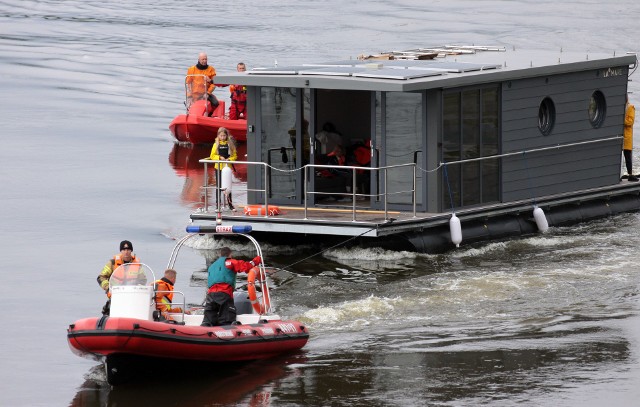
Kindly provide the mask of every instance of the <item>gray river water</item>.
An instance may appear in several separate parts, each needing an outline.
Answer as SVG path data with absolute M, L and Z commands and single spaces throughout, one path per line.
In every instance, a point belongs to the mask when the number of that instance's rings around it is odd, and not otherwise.
M 105 299 L 95 280 L 105 261 L 117 252 L 119 240 L 130 239 L 138 256 L 157 271 L 164 269 L 175 239 L 184 235 L 198 174 L 175 161 L 190 152 L 173 144 L 167 125 L 182 110 L 183 76 L 200 51 L 208 51 L 210 63 L 220 71 L 233 70 L 239 60 L 251 67 L 315 60 L 349 59 L 357 54 L 456 43 L 623 53 L 639 50 L 638 2 L 566 1 L 314 1 L 178 2 L 166 0 L 102 1 L 20 1 L 0 1 L 0 109 L 2 128 L 0 155 L 0 252 L 3 260 L 0 305 L 4 334 L 0 338 L 0 406 L 133 406 L 144 405 L 183 406 L 245 405 L 260 406 L 370 406 L 474 405 L 635 406 L 640 398 L 639 214 L 629 214 L 568 228 L 553 228 L 544 235 L 461 248 L 442 255 L 337 248 L 298 263 L 315 252 L 314 247 L 264 247 L 268 264 L 283 269 L 274 275 L 274 294 L 280 315 L 305 321 L 313 335 L 301 353 L 198 376 L 166 366 L 153 383 L 110 389 L 100 364 L 74 356 L 66 345 L 66 327 L 76 319 L 97 314 Z M 205 266 L 221 242 L 202 237 L 192 242 L 177 263 L 179 288 L 196 304 L 203 298 Z M 630 83 L 631 102 L 640 107 L 640 88 L 635 81 Z M 215 91 L 224 99 L 227 90 Z

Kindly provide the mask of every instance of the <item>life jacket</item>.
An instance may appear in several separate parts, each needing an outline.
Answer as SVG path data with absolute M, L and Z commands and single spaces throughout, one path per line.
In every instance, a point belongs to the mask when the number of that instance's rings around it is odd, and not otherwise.
M 231 149 L 227 141 L 222 141 L 218 144 L 217 142 L 213 145 L 210 156 L 210 159 L 214 160 L 218 160 L 222 157 L 230 161 L 235 161 L 237 158 L 237 150 L 234 154 Z M 216 163 L 214 167 L 219 170 L 225 167 L 229 167 L 233 169 L 233 164 L 229 162 L 230 163 Z
M 369 166 L 371 159 L 371 150 L 365 145 L 358 145 L 354 148 L 353 153 L 353 158 L 357 166 L 361 166 L 364 167 Z M 359 174 L 363 174 L 366 170 L 355 170 Z
M 221 144 L 219 145 L 218 146 L 218 154 L 219 156 L 224 158 L 227 159 L 230 157 L 230 149 L 228 144 Z
M 242 85 L 231 85 L 230 87 L 231 97 L 231 101 L 235 108 L 238 116 L 245 113 L 246 107 L 247 97 L 246 86 Z
M 125 262 L 122 258 L 120 254 L 114 256 L 112 260 L 112 273 L 109 277 L 109 281 L 113 276 L 113 278 L 122 282 L 129 279 L 137 279 L 141 275 L 146 279 L 144 272 L 139 265 L 129 267 L 127 271 L 128 272 L 127 276 L 123 275 L 124 272 L 124 268 L 117 269 L 122 265 L 132 263 L 140 263 L 139 259 L 133 254 L 131 261 Z M 111 293 L 110 290 L 107 294 L 108 298 L 111 298 Z
M 155 298 L 156 302 L 156 306 L 158 310 L 165 312 L 182 312 L 181 308 L 177 307 L 172 307 L 173 295 L 173 291 L 174 287 L 172 283 L 163 277 L 162 279 L 156 281 L 155 284 L 157 293 Z
M 113 269 L 114 271 L 120 266 L 126 263 L 140 263 L 139 259 L 134 255 L 132 255 L 132 260 L 128 262 L 125 262 L 122 258 L 120 254 L 116 255 L 115 255 L 112 261 L 113 261 Z
M 207 287 L 210 288 L 213 284 L 225 283 L 235 288 L 236 282 L 236 273 L 226 267 L 225 263 L 227 259 L 226 257 L 219 257 L 208 269 L 208 276 Z

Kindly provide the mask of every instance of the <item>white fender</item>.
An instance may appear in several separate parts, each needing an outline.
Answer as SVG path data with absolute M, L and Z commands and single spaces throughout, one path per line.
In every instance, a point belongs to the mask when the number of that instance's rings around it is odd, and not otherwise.
M 539 207 L 535 206 L 534 208 L 533 215 L 539 231 L 543 233 L 547 231 L 548 229 L 548 223 L 545 215 L 543 210 Z
M 221 172 L 221 188 L 222 190 L 226 190 L 229 192 L 231 191 L 232 179 L 232 171 L 230 167 L 225 165 Z
M 461 223 L 458 217 L 454 213 L 450 219 L 449 223 L 450 229 L 451 240 L 458 248 L 461 241 L 462 243 L 462 238 Z

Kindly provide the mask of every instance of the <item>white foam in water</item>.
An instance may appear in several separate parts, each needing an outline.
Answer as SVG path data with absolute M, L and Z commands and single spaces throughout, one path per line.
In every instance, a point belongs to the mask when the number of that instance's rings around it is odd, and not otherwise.
M 420 256 L 420 254 L 414 252 L 398 251 L 390 251 L 377 248 L 337 248 L 329 250 L 324 253 L 324 256 L 328 258 L 333 258 L 339 260 L 375 260 L 390 261 L 414 259 Z
M 468 257 L 473 257 L 478 256 L 494 251 L 502 251 L 506 249 L 508 242 L 497 242 L 495 243 L 490 243 L 481 247 L 477 248 L 471 248 L 463 250 L 458 250 L 451 252 L 451 257 L 455 258 Z
M 309 323 L 323 325 L 330 325 L 332 329 L 356 328 L 366 326 L 389 315 L 394 315 L 394 310 L 397 303 L 403 300 L 395 297 L 395 299 L 376 297 L 372 295 L 364 299 L 349 301 L 330 307 L 321 307 L 305 312 L 302 318 Z M 329 328 L 323 326 L 324 330 Z

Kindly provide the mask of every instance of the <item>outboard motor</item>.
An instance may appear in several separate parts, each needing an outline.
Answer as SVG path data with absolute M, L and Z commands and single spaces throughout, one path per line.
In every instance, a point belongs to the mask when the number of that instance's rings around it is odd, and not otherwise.
M 239 315 L 244 314 L 253 314 L 253 309 L 247 292 L 243 291 L 235 291 L 234 294 L 234 301 L 236 309 L 236 313 Z

